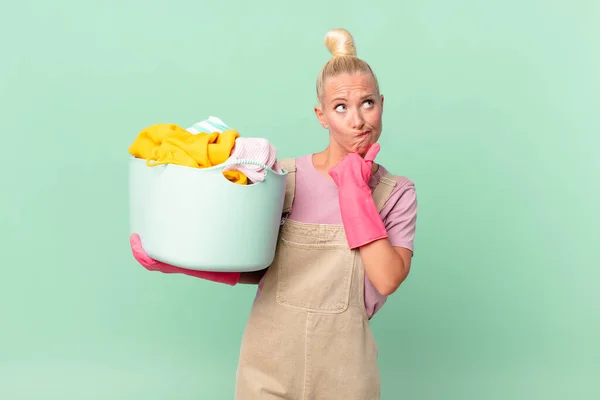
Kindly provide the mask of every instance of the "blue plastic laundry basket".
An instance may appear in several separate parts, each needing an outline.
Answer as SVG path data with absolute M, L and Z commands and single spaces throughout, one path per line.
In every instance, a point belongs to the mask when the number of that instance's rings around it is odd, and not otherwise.
M 260 165 L 267 170 L 265 180 L 247 185 L 242 185 L 231 182 L 223 174 L 224 164 L 208 168 L 193 168 L 172 164 L 148 166 L 145 159 L 131 158 L 129 169 L 130 232 L 139 234 L 144 249 L 149 256 L 157 260 L 184 268 L 211 271 L 230 271 L 243 272 L 260 270 L 269 266 L 273 260 L 279 231 L 284 200 L 287 170 L 280 173 L 252 160 L 240 160 L 234 163 L 247 163 Z

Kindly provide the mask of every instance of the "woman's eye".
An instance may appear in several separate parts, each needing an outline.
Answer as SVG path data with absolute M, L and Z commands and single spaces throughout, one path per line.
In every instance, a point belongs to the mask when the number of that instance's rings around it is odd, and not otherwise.
M 343 105 L 340 105 L 336 106 L 335 110 L 339 112 L 341 112 L 345 110 L 345 106 Z
M 374 104 L 375 103 L 371 100 L 367 100 L 365 103 L 368 107 L 372 107 Z

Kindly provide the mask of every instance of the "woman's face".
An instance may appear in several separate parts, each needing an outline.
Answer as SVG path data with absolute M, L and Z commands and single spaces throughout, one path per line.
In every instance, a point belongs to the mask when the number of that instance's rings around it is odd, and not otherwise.
M 378 93 L 374 78 L 369 74 L 356 73 L 358 74 L 344 74 L 327 79 L 321 106 L 315 108 L 315 112 L 322 126 L 330 131 L 331 145 L 337 147 L 344 152 L 350 153 L 355 152 L 364 155 L 371 144 L 376 143 L 381 134 L 382 126 L 383 96 Z

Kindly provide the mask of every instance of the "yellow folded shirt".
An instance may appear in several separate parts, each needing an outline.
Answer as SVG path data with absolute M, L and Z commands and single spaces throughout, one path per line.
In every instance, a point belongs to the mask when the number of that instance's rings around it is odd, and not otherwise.
M 152 125 L 141 131 L 129 148 L 129 153 L 135 157 L 145 159 L 148 166 L 153 166 L 165 164 L 175 164 L 195 168 L 204 168 L 222 164 L 228 159 L 235 144 L 235 140 L 240 136 L 236 130 L 227 130 L 223 132 L 206 133 L 202 132 L 193 134 L 175 124 L 168 124 L 162 123 Z M 247 176 L 238 171 L 223 171 L 224 176 L 232 182 L 240 184 L 247 184 Z

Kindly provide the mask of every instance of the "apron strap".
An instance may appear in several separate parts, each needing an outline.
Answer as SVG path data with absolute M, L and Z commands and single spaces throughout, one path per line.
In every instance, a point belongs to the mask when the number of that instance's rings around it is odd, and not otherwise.
M 286 158 L 280 160 L 280 167 L 288 172 L 286 179 L 286 185 L 284 202 L 283 209 L 283 216 L 287 217 L 291 213 L 295 190 L 295 175 L 296 169 L 295 162 L 295 158 Z
M 397 183 L 399 177 L 390 173 L 389 171 L 386 171 L 382 177 L 379 180 L 373 192 L 373 198 L 379 213 L 382 210 Z

